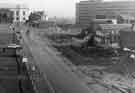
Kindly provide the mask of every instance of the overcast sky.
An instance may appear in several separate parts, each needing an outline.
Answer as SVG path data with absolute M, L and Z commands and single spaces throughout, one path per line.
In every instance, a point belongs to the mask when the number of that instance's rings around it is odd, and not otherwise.
M 39 10 L 44 10 L 46 11 L 48 16 L 52 16 L 65 17 L 75 17 L 75 3 L 80 1 L 78 0 L 0 0 L 1 3 L 24 3 L 28 5 L 28 7 L 32 9 L 32 10 L 36 10 L 34 9 L 38 10 L 41 9 Z M 107 1 L 119 1 L 117 0 L 104 0 Z

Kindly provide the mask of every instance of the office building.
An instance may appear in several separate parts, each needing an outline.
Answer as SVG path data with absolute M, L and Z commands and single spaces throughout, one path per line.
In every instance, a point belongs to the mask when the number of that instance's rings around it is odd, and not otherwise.
M 99 0 L 90 0 L 88 1 L 81 1 L 78 3 L 76 3 L 76 23 L 79 24 L 84 25 L 88 25 L 92 19 L 104 19 L 108 18 L 113 19 L 117 19 L 118 17 L 122 18 L 120 17 L 127 19 L 134 19 L 135 15 L 135 1 L 114 1 L 110 2 Z

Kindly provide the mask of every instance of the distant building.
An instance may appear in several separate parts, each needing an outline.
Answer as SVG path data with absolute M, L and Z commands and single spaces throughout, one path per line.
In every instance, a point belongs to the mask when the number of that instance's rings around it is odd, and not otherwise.
M 35 21 L 39 22 L 42 21 L 48 21 L 48 18 L 45 12 L 43 11 L 33 11 L 35 12 L 31 12 L 29 17 L 29 21 L 32 21 L 30 22 Z
M 5 4 L 1 3 L 0 6 L 0 22 L 5 22 L 7 19 L 7 22 L 9 18 L 12 19 L 12 22 L 26 22 L 24 21 L 28 20 L 29 12 L 29 8 L 25 5 L 11 4 L 7 4 L 3 3 Z
M 127 17 L 128 18 L 132 18 L 130 19 L 129 20 L 133 19 L 135 19 L 135 1 L 116 1 L 108 2 L 100 0 L 90 0 L 88 1 L 80 1 L 80 2 L 76 4 L 76 23 L 79 24 L 84 25 L 88 25 L 90 23 L 91 19 L 107 19 L 105 18 L 112 19 L 110 18 L 114 19 L 121 18 L 121 16 L 125 18 L 126 15 L 126 18 L 128 21 Z
M 43 21 L 48 21 L 48 17 L 45 12 L 46 11 L 39 11 L 36 13 L 40 15 L 40 20 Z

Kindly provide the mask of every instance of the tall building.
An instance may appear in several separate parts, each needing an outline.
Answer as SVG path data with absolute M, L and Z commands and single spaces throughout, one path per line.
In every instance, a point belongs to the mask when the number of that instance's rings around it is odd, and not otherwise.
M 88 25 L 90 23 L 91 19 L 102 19 L 109 18 L 113 19 L 113 18 L 115 19 L 116 17 L 121 16 L 129 18 L 134 18 L 135 16 L 135 1 L 116 1 L 108 2 L 100 0 L 91 0 L 87 1 L 81 1 L 78 3 L 76 3 L 76 23 L 79 24 L 84 25 Z
M 3 3 L 5 4 L 1 3 L 0 6 L 0 22 L 4 22 L 3 21 L 5 22 L 7 20 L 8 22 L 8 19 L 12 19 L 12 22 L 26 22 L 24 21 L 28 20 L 29 12 L 29 8 L 25 5 L 11 4 Z

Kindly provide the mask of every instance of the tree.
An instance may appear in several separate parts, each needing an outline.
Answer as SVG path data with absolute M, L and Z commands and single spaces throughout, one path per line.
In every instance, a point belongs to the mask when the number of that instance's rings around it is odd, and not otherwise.
M 13 21 L 13 12 L 8 9 L 0 9 L 0 22 L 3 23 L 12 23 Z

